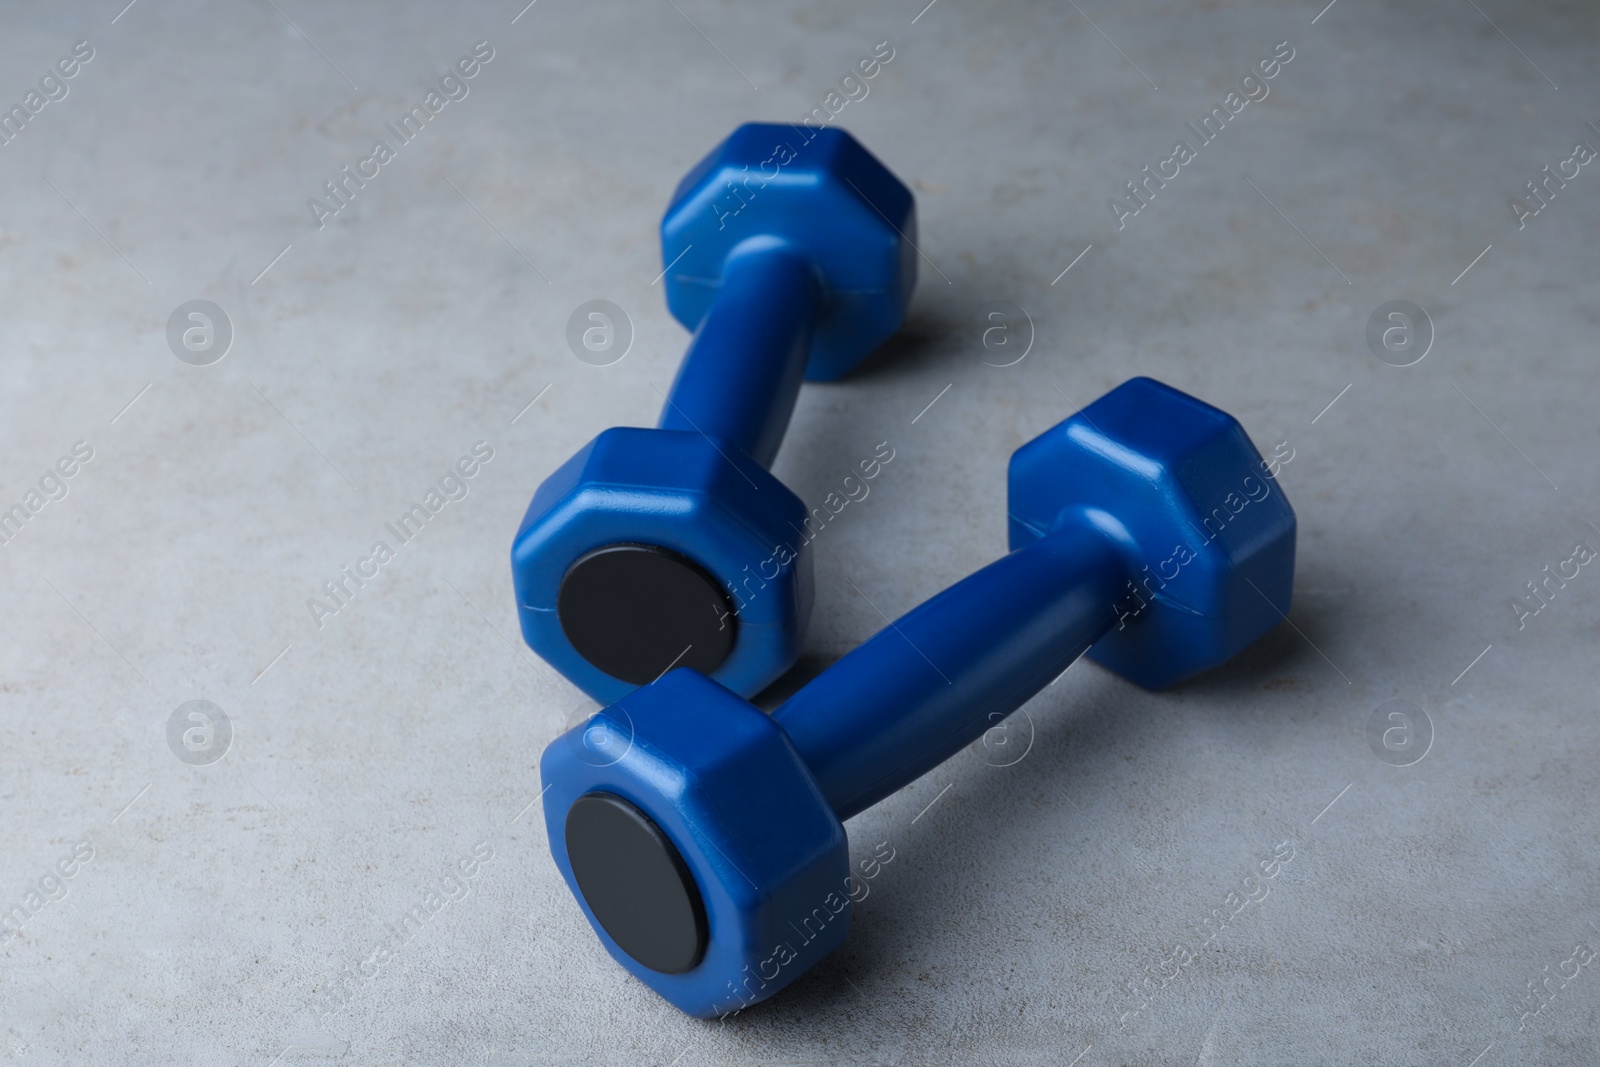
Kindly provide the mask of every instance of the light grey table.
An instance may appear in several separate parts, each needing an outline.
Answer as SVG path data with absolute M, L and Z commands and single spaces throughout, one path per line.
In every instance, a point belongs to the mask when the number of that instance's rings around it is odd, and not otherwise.
M 0 947 L 2 1051 L 16 1063 L 1215 1064 L 1591 1064 L 1600 1059 L 1596 829 L 1600 592 L 1596 403 L 1598 168 L 1569 161 L 1576 141 L 1600 147 L 1594 5 L 1483 0 L 1308 3 L 735 5 L 723 2 L 383 4 L 76 2 L 0 15 L 0 103 L 24 108 L 0 151 L 0 507 L 22 506 L 0 549 L 0 889 L 17 932 Z M 971 749 L 849 826 L 857 853 L 892 848 L 844 948 L 769 1005 L 717 1026 L 681 1017 L 605 957 L 547 856 L 536 765 L 542 746 L 590 706 L 518 640 L 506 550 L 533 487 L 601 427 L 651 422 L 686 340 L 663 306 L 654 225 L 678 176 L 740 121 L 802 118 L 883 41 L 893 57 L 836 116 L 917 191 L 921 284 L 904 333 L 849 382 L 805 388 L 776 471 L 805 498 L 819 499 L 883 441 L 896 458 L 816 543 L 817 611 L 797 684 L 901 612 L 1004 551 L 1004 467 L 1010 450 L 1132 374 L 1155 375 L 1237 414 L 1264 451 L 1293 452 L 1279 479 L 1300 515 L 1298 590 L 1290 621 L 1233 664 L 1171 693 L 1148 694 L 1081 663 L 1026 707 L 1001 743 Z M 591 298 L 622 306 L 634 336 L 624 359 L 596 367 L 567 350 L 567 316 Z M 478 443 L 493 456 L 408 543 L 384 531 Z M 410 141 L 388 131 L 482 40 L 479 62 Z M 381 539 L 395 555 L 330 611 L 307 606 Z M 1232 115 L 1227 94 L 1282 42 L 1294 55 Z M 1397 299 L 1421 306 L 1389 341 L 1368 346 L 1368 319 Z M 1109 206 L 1146 167 L 1172 175 L 1136 214 Z M 337 204 L 323 189 L 348 166 L 370 176 Z M 1561 168 L 1536 216 L 1509 203 Z M 1010 316 L 1004 352 L 981 340 L 994 310 Z M 1188 128 L 1219 106 L 1229 121 L 1209 143 Z M 222 309 L 206 326 L 173 313 L 195 299 Z

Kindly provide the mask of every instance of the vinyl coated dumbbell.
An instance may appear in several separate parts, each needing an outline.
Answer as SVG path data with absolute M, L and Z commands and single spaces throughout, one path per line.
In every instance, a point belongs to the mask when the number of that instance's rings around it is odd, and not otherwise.
M 1010 554 L 933 597 L 836 662 L 768 716 L 697 671 L 675 669 L 552 742 L 541 759 L 546 825 L 554 860 L 603 944 L 618 962 L 682 1011 L 705 1018 L 725 1014 L 769 997 L 837 947 L 848 929 L 852 882 L 844 822 L 940 764 L 1028 700 L 1083 654 L 1144 687 L 1166 687 L 1227 660 L 1281 621 L 1290 607 L 1296 523 L 1294 513 L 1238 422 L 1217 409 L 1150 379 L 1133 379 L 1017 450 L 1008 468 Z
M 539 486 L 515 540 L 511 556 L 522 631 L 529 646 L 597 701 L 608 704 L 674 665 L 694 667 L 739 694 L 753 695 L 784 672 L 799 654 L 812 603 L 811 564 L 804 547 L 807 507 L 769 472 L 794 407 L 802 379 L 832 380 L 844 375 L 899 327 L 915 284 L 915 205 L 910 191 L 843 130 L 754 124 L 741 127 L 683 178 L 660 225 L 668 306 L 694 335 L 655 429 L 613 428 L 602 433 Z

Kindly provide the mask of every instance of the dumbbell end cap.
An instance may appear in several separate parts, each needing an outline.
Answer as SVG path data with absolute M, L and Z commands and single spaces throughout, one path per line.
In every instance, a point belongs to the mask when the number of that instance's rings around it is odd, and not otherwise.
M 797 658 L 813 601 L 811 561 L 800 536 L 807 514 L 805 506 L 780 480 L 728 443 L 690 432 L 614 427 L 603 432 L 546 480 L 534 495 L 512 547 L 512 569 L 523 636 L 531 648 L 598 703 L 609 704 L 681 661 L 705 669 L 730 688 L 752 696 L 785 672 Z
M 630 803 L 609 793 L 597 792 L 583 795 L 568 810 L 563 834 L 573 877 L 592 915 L 622 951 L 646 968 L 666 974 L 681 974 L 693 968 L 703 956 L 708 937 L 704 906 L 693 878 L 677 850 L 651 819 Z
M 1118 624 L 1088 652 L 1091 659 L 1149 689 L 1168 687 L 1228 660 L 1286 619 L 1291 604 L 1297 520 L 1281 486 L 1236 419 L 1224 412 L 1152 379 L 1135 377 L 1017 450 L 1009 469 L 1010 541 L 1014 549 L 1070 521 L 1095 526 L 1122 549 L 1128 576 L 1123 597 L 1113 607 Z
M 718 669 L 734 646 L 737 628 L 736 607 L 714 577 L 688 557 L 657 545 L 619 542 L 592 550 L 576 561 L 561 579 L 557 612 L 563 633 L 578 653 L 603 672 L 636 686 L 655 680 L 670 666 L 690 666 L 708 675 Z
M 850 865 L 845 831 L 782 728 L 765 713 L 698 672 L 680 667 L 550 742 L 539 763 L 546 825 L 553 859 L 603 945 L 618 963 L 682 1011 L 705 1019 L 725 1015 L 774 994 L 842 943 L 850 922 Z M 608 840 L 618 842 L 622 857 L 600 856 Z

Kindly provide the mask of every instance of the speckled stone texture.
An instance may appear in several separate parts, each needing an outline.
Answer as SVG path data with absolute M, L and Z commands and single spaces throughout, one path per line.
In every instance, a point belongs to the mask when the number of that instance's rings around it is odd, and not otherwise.
M 736 4 L 714 0 L 315 4 L 300 0 L 71 2 L 0 11 L 0 104 L 23 108 L 0 152 L 0 508 L 22 507 L 0 546 L 0 898 L 0 1052 L 20 1064 L 1170 1064 L 1590 1065 L 1600 1060 L 1597 766 L 1600 600 L 1596 329 L 1600 172 L 1573 145 L 1600 147 L 1600 10 L 1576 0 L 1371 2 Z M 848 825 L 859 858 L 890 850 L 844 948 L 771 1003 L 718 1025 L 683 1018 L 607 958 L 550 862 L 538 803 L 541 748 L 589 705 L 520 643 L 507 550 L 537 482 L 604 426 L 652 423 L 687 339 L 663 306 L 655 225 L 680 174 L 740 121 L 798 120 L 817 107 L 863 139 L 919 196 L 921 283 L 907 328 L 849 380 L 805 388 L 774 472 L 815 503 L 886 441 L 894 459 L 816 538 L 816 619 L 789 691 L 897 614 L 1004 551 L 1004 464 L 1015 447 L 1127 377 L 1148 373 L 1233 412 L 1269 454 L 1300 517 L 1298 591 L 1289 621 L 1236 662 L 1174 691 L 1152 695 L 1081 662 L 990 738 Z M 622 307 L 634 336 L 621 360 L 577 359 L 565 340 L 573 309 L 600 298 Z M 233 334 L 221 361 L 204 323 L 173 312 L 194 299 L 220 307 Z M 1396 299 L 1425 309 L 1433 336 L 1420 363 L 1421 321 L 1368 320 Z M 890 56 L 868 81 L 840 81 L 876 50 Z M 416 503 L 428 516 L 407 540 L 388 531 Z M 431 117 L 408 141 L 390 130 L 417 106 Z M 1227 121 L 1208 143 L 1193 130 L 1216 107 Z

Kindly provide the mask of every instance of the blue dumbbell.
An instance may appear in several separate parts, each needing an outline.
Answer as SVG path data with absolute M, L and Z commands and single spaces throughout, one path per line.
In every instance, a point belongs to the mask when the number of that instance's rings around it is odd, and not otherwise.
M 844 822 L 942 763 L 1032 697 L 1083 653 L 1143 687 L 1166 687 L 1227 660 L 1280 622 L 1290 607 L 1296 523 L 1294 513 L 1238 422 L 1221 411 L 1150 379 L 1133 379 L 1016 451 L 1008 470 L 1011 553 L 927 601 L 836 662 L 769 716 L 698 672 L 674 669 L 551 743 L 541 760 L 547 833 L 555 861 L 604 946 L 623 966 L 684 1012 L 710 1018 L 769 997 L 840 944 L 848 928 L 852 881 Z
M 683 178 L 660 225 L 668 305 L 676 319 L 695 332 L 656 429 L 615 428 L 605 431 L 547 479 L 536 492 L 512 547 L 512 562 L 522 630 L 528 645 L 598 702 L 609 703 L 675 665 L 694 667 L 735 692 L 751 696 L 782 674 L 797 659 L 813 602 L 805 504 L 768 472 L 790 418 L 802 379 L 833 380 L 845 374 L 900 326 L 916 280 L 915 213 L 911 192 L 843 130 L 754 124 L 741 127 Z

